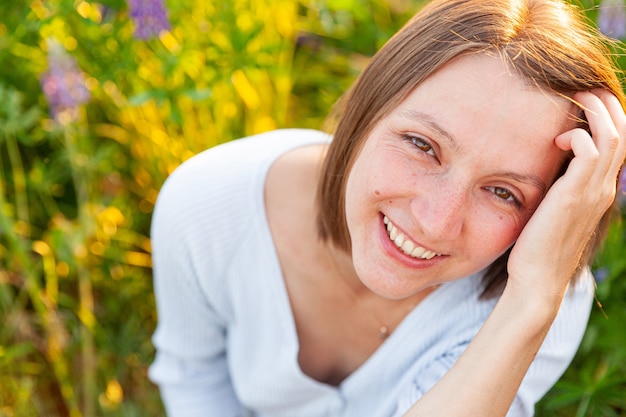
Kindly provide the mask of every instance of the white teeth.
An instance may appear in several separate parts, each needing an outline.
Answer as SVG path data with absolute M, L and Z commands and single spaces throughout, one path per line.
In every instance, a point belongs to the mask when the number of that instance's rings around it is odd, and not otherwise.
M 405 240 L 401 248 L 404 253 L 408 255 L 410 255 L 414 249 L 415 247 L 414 243 L 413 242 L 409 240 Z
M 412 257 L 429 260 L 440 254 L 426 249 L 417 245 L 413 242 L 405 237 L 390 221 L 386 215 L 383 220 L 386 226 L 390 240 L 392 240 L 396 246 L 406 254 Z
M 426 251 L 424 248 L 420 247 L 416 247 L 410 254 L 412 257 L 421 258 Z

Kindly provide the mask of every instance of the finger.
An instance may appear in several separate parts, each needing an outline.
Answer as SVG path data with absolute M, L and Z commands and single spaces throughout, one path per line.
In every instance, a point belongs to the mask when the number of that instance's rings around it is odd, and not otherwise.
M 574 99 L 580 103 L 587 118 L 593 140 L 599 152 L 598 168 L 600 173 L 605 175 L 611 173 L 617 175 L 617 170 L 624 157 L 623 152 L 624 142 L 620 137 L 620 132 L 615 124 L 619 124 L 623 130 L 626 125 L 626 120 L 624 119 L 623 110 L 617 109 L 613 100 L 609 97 L 610 93 L 599 90 L 594 90 L 594 93 L 590 92 L 583 92 L 575 94 Z
M 600 155 L 599 151 L 591 136 L 585 130 L 580 128 L 576 128 L 565 132 L 554 139 L 556 144 L 561 150 L 571 151 L 574 155 L 567 168 L 568 178 L 572 178 L 575 184 L 586 184 L 591 180 L 595 171 L 596 171 Z
M 615 163 L 617 166 L 617 170 L 623 164 L 626 157 L 626 115 L 620 102 L 614 94 L 607 90 L 601 89 L 597 89 L 592 91 L 593 94 L 600 98 L 610 115 L 616 129 L 620 137 L 620 141 L 616 150 L 616 158 Z

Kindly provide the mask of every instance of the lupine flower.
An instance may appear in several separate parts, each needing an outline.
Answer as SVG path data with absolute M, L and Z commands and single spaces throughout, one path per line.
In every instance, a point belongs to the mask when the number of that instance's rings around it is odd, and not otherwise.
M 86 86 L 84 74 L 80 70 L 76 62 L 57 41 L 51 39 L 47 39 L 48 57 L 48 70 L 41 76 L 41 85 L 48 102 L 51 118 L 57 122 L 63 124 L 76 119 L 79 105 L 86 103 L 90 98 L 90 94 Z
M 602 33 L 613 38 L 620 39 L 624 38 L 626 35 L 626 6 L 623 0 L 603 0 L 599 6 L 598 19 L 598 26 Z
M 622 169 L 621 173 L 619 175 L 619 181 L 617 185 L 617 193 L 619 194 L 619 198 L 621 202 L 623 207 L 626 207 L 626 166 L 623 166 Z
M 158 36 L 161 31 L 170 30 L 170 24 L 167 16 L 167 12 L 163 0 L 127 0 L 128 3 L 130 16 L 135 26 L 134 34 L 135 38 L 142 40 L 150 39 Z
M 600 267 L 593 272 L 593 273 L 596 283 L 599 284 L 606 280 L 610 274 L 610 270 L 606 267 Z

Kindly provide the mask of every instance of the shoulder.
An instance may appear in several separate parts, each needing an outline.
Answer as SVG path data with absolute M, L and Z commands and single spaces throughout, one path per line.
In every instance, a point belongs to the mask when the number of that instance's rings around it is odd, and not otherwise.
M 275 160 L 291 149 L 310 144 L 330 141 L 330 136 L 320 131 L 300 129 L 282 129 L 235 140 L 209 149 L 194 156 L 177 168 L 166 180 L 159 193 L 152 218 L 151 233 L 156 258 L 173 250 L 180 251 L 185 250 L 185 256 L 210 253 L 215 258 L 228 248 L 228 244 L 247 227 L 246 223 L 263 214 L 263 188 L 266 172 Z
M 175 190 L 183 190 L 190 185 L 217 183 L 222 180 L 235 179 L 238 175 L 246 177 L 258 170 L 267 169 L 275 160 L 291 149 L 310 144 L 327 142 L 331 139 L 329 135 L 320 131 L 304 129 L 282 129 L 233 140 L 206 150 L 192 157 L 179 166 L 167 179 L 159 195 L 171 193 Z
M 455 345 L 468 343 L 476 334 L 495 306 L 497 299 L 482 299 L 480 295 L 482 291 L 482 281 L 483 273 L 482 271 L 462 279 L 443 284 L 434 311 L 435 319 L 445 328 L 440 331 L 443 339 L 451 338 Z
M 274 161 L 283 154 L 294 148 L 312 143 L 318 143 L 330 140 L 329 136 L 321 131 L 298 129 L 283 129 L 234 140 L 203 151 L 184 162 L 167 178 L 160 191 L 156 204 L 153 222 L 159 226 L 162 222 L 171 223 L 171 227 L 180 227 L 180 222 L 184 222 L 187 217 L 199 218 L 206 217 L 213 217 L 228 205 L 231 211 L 237 204 L 252 197 L 248 192 L 262 187 L 266 172 Z

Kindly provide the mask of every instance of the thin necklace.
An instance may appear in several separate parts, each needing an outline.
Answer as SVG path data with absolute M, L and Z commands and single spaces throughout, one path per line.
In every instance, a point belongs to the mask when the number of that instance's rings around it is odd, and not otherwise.
M 385 340 L 390 334 L 390 332 L 387 326 L 382 325 L 379 329 L 379 338 L 383 340 Z
M 367 312 L 373 320 L 377 323 L 378 331 L 378 335 L 379 339 L 384 340 L 388 338 L 391 334 L 393 330 L 390 326 L 385 323 L 375 312 L 373 308 L 368 308 L 367 304 L 360 308 L 365 308 Z M 350 295 L 354 303 L 358 304 L 359 300 L 359 297 L 353 287 L 344 279 L 342 280 L 349 290 Z M 416 306 L 414 304 L 410 304 L 409 308 L 406 311 L 406 315 L 404 313 L 400 321 Z
M 343 274 L 338 261 L 332 253 L 328 253 L 331 262 L 344 285 L 348 286 L 349 293 L 354 303 L 358 303 L 359 297 L 356 291 L 348 281 L 348 278 Z M 378 330 L 378 337 L 382 340 L 386 340 L 390 336 L 393 331 L 391 327 L 383 322 L 375 313 L 373 309 L 367 308 L 368 314 L 374 319 L 377 324 Z M 417 302 L 409 303 L 409 307 L 402 316 L 399 321 L 400 323 L 416 306 L 420 302 L 433 291 L 439 287 L 439 285 L 435 285 L 422 297 Z
M 438 284 L 422 290 L 422 294 L 417 301 L 408 303 L 408 306 L 403 311 L 402 315 L 398 321 L 398 316 L 397 316 L 391 320 L 400 324 L 409 313 L 421 302 L 441 285 Z M 373 309 L 367 307 L 367 311 L 372 318 L 378 323 L 378 335 L 381 340 L 387 339 L 391 334 L 393 330 L 381 320 L 378 315 L 376 315 Z M 358 299 L 358 296 L 355 290 L 343 279 L 345 286 L 346 284 L 349 288 L 351 296 L 356 303 Z
M 359 298 L 355 290 L 341 271 L 338 260 L 330 253 L 328 253 L 330 261 L 333 265 L 335 270 L 340 277 L 340 279 L 347 288 L 352 299 L 353 303 L 358 303 Z M 368 308 L 367 311 L 370 316 L 374 319 L 377 324 L 378 330 L 378 336 L 381 340 L 385 340 L 389 337 L 391 333 L 391 329 L 381 320 L 378 317 L 372 310 Z
M 379 339 L 384 340 L 388 338 L 392 334 L 392 329 L 382 321 L 376 313 L 375 315 L 374 309 L 365 307 L 368 313 L 374 320 L 377 324 L 378 330 L 378 335 Z M 355 302 L 357 302 L 358 298 L 357 294 L 351 286 L 347 284 L 351 292 L 351 296 L 352 296 Z

